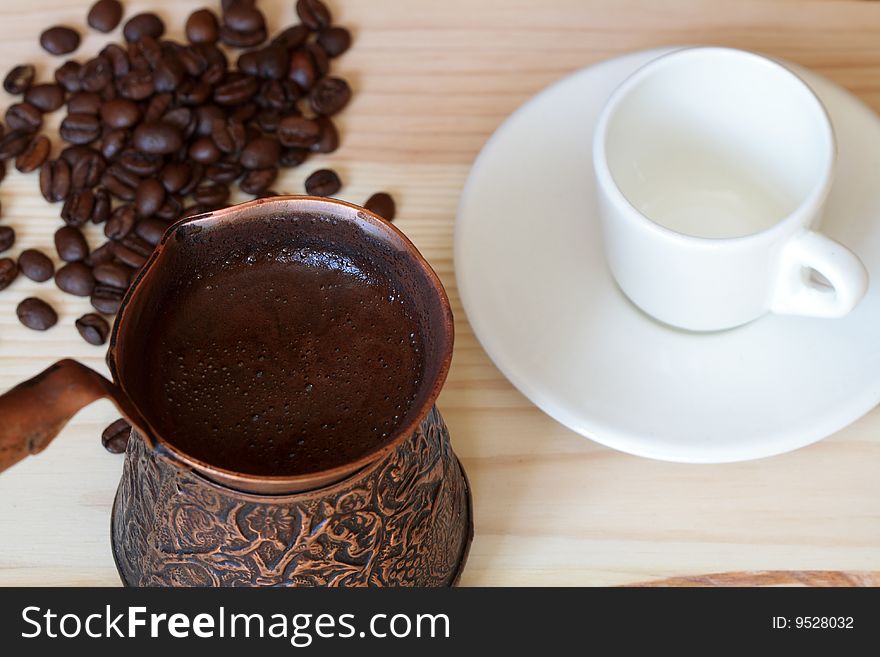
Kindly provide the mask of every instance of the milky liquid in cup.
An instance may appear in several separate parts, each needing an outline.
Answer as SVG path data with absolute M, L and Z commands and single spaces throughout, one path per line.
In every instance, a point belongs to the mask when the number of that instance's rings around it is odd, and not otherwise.
M 410 306 L 387 277 L 346 255 L 312 248 L 297 248 L 247 254 L 241 262 L 190 282 L 164 302 L 151 329 L 146 362 L 153 363 L 154 380 L 150 414 L 160 435 L 187 454 L 221 468 L 258 475 L 288 475 L 319 471 L 352 461 L 393 435 L 415 399 L 422 375 L 422 346 Z
M 690 148 L 680 145 L 666 150 L 663 162 L 642 169 L 643 175 L 638 184 L 625 191 L 628 199 L 636 209 L 656 223 L 686 235 L 708 238 L 729 238 L 745 236 L 766 230 L 786 217 L 794 208 L 794 202 L 771 177 L 756 169 L 748 169 L 707 152 L 702 152 L 696 145 Z

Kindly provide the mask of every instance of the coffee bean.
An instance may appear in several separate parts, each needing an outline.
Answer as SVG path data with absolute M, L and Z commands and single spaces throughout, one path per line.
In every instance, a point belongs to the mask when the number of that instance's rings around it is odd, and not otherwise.
M 112 166 L 105 171 L 101 179 L 101 184 L 108 190 L 110 194 L 125 201 L 133 201 L 135 197 L 135 191 L 136 187 L 128 183 L 130 175 L 118 166 Z
M 163 167 L 159 175 L 159 179 L 168 193 L 175 193 L 183 187 L 189 179 L 191 172 L 191 166 L 184 162 L 170 162 Z
M 235 31 L 248 33 L 265 29 L 265 20 L 263 14 L 252 4 L 245 2 L 233 2 L 230 7 L 222 13 L 224 25 Z
M 266 79 L 279 80 L 283 78 L 288 71 L 289 63 L 288 51 L 283 48 L 275 46 L 270 46 L 260 50 L 257 55 L 257 75 Z
M 19 272 L 19 269 L 16 263 L 10 258 L 0 258 L 0 290 L 2 290 L 9 286 L 17 277 Z
M 24 100 L 34 106 L 42 112 L 46 113 L 54 111 L 58 109 L 64 104 L 65 92 L 61 85 L 54 83 L 42 83 L 30 87 L 24 95 Z
M 256 169 L 250 170 L 243 178 L 239 186 L 242 191 L 246 193 L 255 195 L 260 194 L 269 188 L 276 180 L 278 173 L 278 167 L 267 167 L 269 168 Z
M 92 5 L 87 15 L 87 24 L 94 29 L 104 33 L 108 33 L 115 29 L 121 19 L 123 11 L 121 3 L 117 0 L 99 0 Z
M 51 260 L 45 254 L 38 250 L 34 249 L 28 249 L 19 254 L 18 266 L 22 274 L 31 280 L 38 282 L 43 282 L 48 280 L 54 275 L 54 266 Z
M 218 24 L 217 19 L 214 13 L 207 9 L 201 9 L 192 13 L 187 20 L 185 26 L 185 34 L 190 43 L 196 44 L 201 43 L 215 43 L 218 38 Z
M 296 102 L 300 99 L 300 90 L 296 83 L 290 80 L 285 79 L 283 80 L 267 80 L 262 84 L 259 96 L 257 98 L 257 102 L 260 107 L 266 109 L 274 109 L 287 116 L 301 115 L 296 106 Z
M 181 197 L 186 196 L 192 193 L 202 180 L 204 175 L 205 168 L 201 163 L 193 162 L 191 167 L 189 180 L 185 184 L 178 192 Z
M 75 321 L 75 325 L 79 333 L 84 340 L 90 344 L 97 346 L 103 345 L 106 341 L 110 331 L 109 323 L 102 317 L 94 313 L 89 313 L 84 315 Z
M 160 242 L 163 235 L 169 224 L 157 218 L 147 218 L 139 221 L 135 227 L 135 234 L 149 244 L 155 246 Z
M 189 75 L 195 77 L 199 77 L 205 73 L 209 65 L 209 60 L 205 50 L 210 47 L 214 47 L 214 44 L 194 44 L 183 49 L 178 53 L 182 64 Z
M 205 174 L 208 179 L 214 182 L 225 184 L 229 184 L 236 180 L 242 173 L 242 167 L 238 163 L 232 162 L 224 162 L 220 161 L 207 167 Z
M 0 226 L 0 252 L 6 251 L 14 245 L 15 239 L 15 233 L 14 229 L 8 226 Z
M 254 50 L 242 53 L 237 60 L 237 64 L 238 70 L 248 75 L 257 76 L 259 71 L 258 51 Z
M 93 267 L 93 275 L 97 275 L 94 273 L 99 265 L 112 262 L 115 256 L 113 252 L 113 242 L 109 240 L 93 250 L 84 261 L 87 264 Z
M 111 160 L 117 156 L 125 147 L 128 141 L 130 135 L 125 129 L 118 129 L 105 134 L 101 144 L 101 155 L 107 160 Z
M 196 110 L 196 123 L 197 121 L 196 134 L 199 136 L 210 136 L 213 128 L 213 122 L 218 119 L 223 120 L 227 118 L 224 110 L 218 106 L 213 104 L 201 105 Z
M 159 209 L 164 202 L 165 198 L 165 190 L 160 181 L 154 178 L 147 178 L 140 183 L 136 190 L 135 205 L 137 212 L 140 217 L 150 217 Z
M 258 111 L 258 107 L 255 102 L 251 101 L 238 106 L 230 114 L 229 118 L 232 120 L 237 121 L 243 124 L 247 124 L 251 121 Z
M 93 271 L 93 275 L 97 282 L 112 287 L 123 289 L 127 289 L 130 282 L 132 271 L 129 267 L 121 263 L 112 261 L 107 261 L 95 265 Z
M 0 138 L 0 160 L 6 160 L 19 154 L 25 150 L 32 139 L 32 133 L 24 130 L 13 130 Z
M 70 168 L 67 162 L 61 158 L 57 160 L 48 160 L 44 162 L 40 169 L 40 188 L 43 196 L 49 203 L 62 201 L 68 196 L 71 182 Z
M 99 137 L 101 132 L 100 122 L 96 116 L 91 114 L 77 113 L 72 114 L 68 114 L 62 122 L 59 131 L 61 138 L 69 143 L 80 144 L 86 144 L 90 143 Z
M 300 19 L 305 26 L 314 31 L 322 30 L 328 27 L 332 20 L 330 12 L 326 5 L 320 0 L 297 0 L 296 7 L 296 11 Z
M 58 319 L 57 314 L 51 306 L 41 299 L 30 297 L 20 302 L 16 309 L 16 313 L 19 320 L 24 326 L 33 330 L 44 331 L 50 328 L 56 324 Z
M 85 147 L 80 156 L 76 157 L 71 169 L 71 184 L 73 190 L 79 191 L 96 186 L 100 181 L 106 167 L 105 162 L 100 153 L 91 148 Z
M 57 230 L 54 236 L 54 243 L 58 254 L 61 260 L 65 262 L 78 262 L 86 259 L 89 255 L 89 251 L 87 243 L 82 233 L 77 228 L 69 226 L 64 226 Z
M 100 114 L 104 123 L 112 128 L 127 128 L 136 125 L 140 119 L 141 112 L 138 104 L 129 99 L 119 98 L 103 104 L 100 110 Z
M 240 163 L 247 169 L 262 169 L 276 165 L 279 159 L 281 151 L 279 142 L 274 138 L 262 136 L 252 140 L 242 149 L 239 159 Z
M 160 38 L 165 33 L 165 27 L 164 23 L 156 14 L 150 13 L 142 13 L 136 15 L 127 21 L 123 28 L 123 35 L 127 42 L 136 42 L 146 37 L 150 37 L 154 39 Z
M 301 90 L 305 92 L 311 89 L 318 77 L 312 57 L 306 49 L 299 49 L 291 55 L 288 72 L 288 79 L 296 83 Z
M 341 182 L 335 171 L 328 169 L 319 169 L 311 174 L 305 181 L 305 187 L 308 194 L 314 196 L 331 196 L 339 191 L 341 187 Z
M 134 146 L 145 153 L 156 154 L 168 154 L 173 153 L 180 149 L 183 143 L 180 131 L 174 127 L 163 123 L 146 123 L 138 126 L 134 133 L 133 140 Z
M 58 288 L 65 292 L 75 296 L 90 296 L 95 287 L 95 281 L 90 267 L 82 262 L 72 262 L 61 267 L 55 274 L 55 282 Z
M 177 220 L 183 210 L 182 198 L 176 195 L 166 195 L 165 201 L 159 209 L 155 212 L 155 217 L 166 223 L 168 222 Z
M 330 115 L 337 113 L 347 105 L 351 97 L 351 90 L 347 82 L 343 78 L 325 77 L 318 82 L 309 93 L 309 104 L 317 114 Z
M 113 68 L 111 62 L 106 58 L 102 56 L 98 56 L 87 61 L 80 70 L 81 85 L 83 90 L 90 92 L 99 92 L 105 88 L 113 79 Z
M 211 84 L 203 80 L 190 79 L 183 82 L 177 90 L 176 96 L 179 103 L 188 106 L 195 106 L 203 104 L 211 97 L 212 91 Z
M 72 95 L 68 100 L 67 105 L 68 114 L 82 114 L 96 116 L 100 114 L 102 106 L 102 100 L 99 94 L 95 93 L 82 91 Z
M 164 56 L 154 71 L 154 85 L 157 92 L 170 92 L 176 90 L 187 74 L 179 60 L 170 56 Z
M 68 27 L 62 26 L 56 26 L 48 29 L 43 32 L 40 37 L 40 45 L 49 53 L 55 55 L 61 55 L 70 53 L 76 50 L 80 43 L 80 35 L 74 30 Z
M 281 144 L 287 147 L 308 148 L 317 142 L 321 136 L 321 127 L 317 121 L 299 116 L 289 116 L 281 119 L 276 132 L 279 140 Z
M 130 233 L 134 226 L 136 218 L 134 208 L 129 204 L 119 205 L 111 214 L 104 227 L 104 235 L 113 240 L 121 240 Z
M 128 172 L 139 178 L 157 175 L 163 164 L 162 156 L 146 154 L 130 148 L 125 150 L 117 156 L 117 164 Z
M 99 54 L 107 59 L 111 64 L 114 78 L 120 78 L 129 73 L 131 69 L 130 60 L 127 52 L 119 45 L 115 43 L 110 43 L 101 50 Z
M 9 93 L 13 95 L 19 95 L 24 93 L 30 88 L 35 76 L 35 69 L 33 65 L 27 64 L 16 66 L 8 73 L 4 80 L 3 85 L 4 89 Z
M 331 26 L 321 31 L 317 38 L 317 42 L 330 57 L 338 57 L 349 49 L 351 42 L 351 36 L 349 31 L 345 27 Z
M 309 30 L 303 24 L 296 24 L 284 29 L 272 39 L 272 45 L 276 45 L 288 50 L 293 50 L 304 44 L 309 35 Z
M 251 48 L 259 45 L 265 41 L 267 36 L 265 29 L 251 32 L 239 32 L 225 25 L 221 27 L 219 35 L 221 42 L 228 46 L 241 49 L 246 48 Z
M 214 101 L 223 106 L 239 105 L 249 100 L 259 90 L 259 83 L 255 77 L 239 73 L 231 73 L 222 82 L 215 87 L 213 95 Z
M 31 173 L 40 167 L 47 158 L 50 152 L 51 144 L 48 138 L 44 135 L 39 135 L 31 142 L 25 150 L 16 157 L 15 165 L 18 170 L 23 173 Z
M 128 50 L 131 67 L 138 70 L 155 69 L 159 64 L 162 54 L 162 48 L 157 39 L 150 35 L 144 35 L 138 40 L 128 44 Z
M 257 115 L 255 120 L 258 127 L 263 131 L 269 133 L 276 133 L 281 117 L 279 110 L 268 108 L 260 111 Z
M 197 202 L 213 208 L 217 208 L 223 206 L 227 201 L 230 195 L 229 189 L 226 185 L 214 183 L 205 183 L 198 186 L 194 192 L 194 197 Z
M 159 122 L 163 116 L 169 109 L 174 99 L 173 95 L 164 91 L 163 93 L 158 93 L 152 96 L 147 104 L 144 114 L 144 123 L 155 123 Z
M 42 125 L 42 114 L 38 108 L 27 102 L 22 102 L 11 105 L 7 110 L 5 116 L 7 126 L 13 130 L 23 130 L 29 132 L 36 132 Z
M 154 90 L 154 82 L 152 73 L 148 71 L 134 70 L 120 78 L 117 83 L 117 90 L 121 96 L 127 98 L 138 101 L 143 100 L 151 95 Z
M 187 141 L 195 133 L 196 125 L 195 113 L 189 107 L 177 107 L 166 112 L 161 118 L 161 122 L 175 127 L 179 129 Z
M 77 61 L 71 60 L 66 62 L 54 72 L 55 81 L 60 85 L 69 93 L 75 93 L 81 90 L 81 83 L 79 75 L 82 66 Z
M 118 454 L 125 453 L 131 431 L 131 426 L 125 419 L 119 419 L 103 430 L 102 437 L 102 444 L 107 451 L 111 453 Z
M 387 193 L 383 192 L 379 192 L 374 194 L 364 203 L 364 207 L 368 210 L 390 222 L 395 218 L 396 209 L 394 199 Z
M 310 146 L 311 152 L 326 153 L 331 153 L 338 149 L 339 143 L 339 135 L 334 123 L 328 116 L 320 116 L 316 119 L 321 128 L 321 135 L 319 140 Z
M 88 152 L 92 151 L 91 147 L 84 145 L 68 145 L 61 150 L 59 157 L 68 163 L 72 169 Z
M 239 121 L 232 119 L 226 121 L 219 119 L 214 122 L 211 136 L 214 142 L 221 151 L 228 154 L 236 154 L 243 148 L 246 143 L 247 135 L 243 124 Z
M 316 43 L 310 43 L 305 46 L 305 48 L 312 57 L 318 77 L 322 77 L 328 74 L 330 66 L 330 58 L 321 46 Z
M 113 251 L 116 258 L 123 263 L 135 269 L 141 268 L 153 251 L 152 246 L 136 236 L 129 235 L 121 240 L 113 242 Z
M 216 162 L 221 158 L 222 154 L 220 150 L 210 137 L 200 137 L 191 143 L 188 152 L 190 158 L 198 162 L 205 164 L 211 164 Z
M 284 167 L 294 167 L 300 165 L 307 159 L 309 153 L 308 149 L 292 147 L 283 149 L 279 162 L 280 165 Z
M 93 215 L 95 199 L 94 193 L 90 189 L 86 189 L 69 194 L 64 203 L 61 212 L 61 216 L 67 225 L 76 227 L 84 225 Z
M 118 312 L 124 294 L 124 290 L 106 285 L 96 285 L 94 290 L 91 295 L 90 301 L 93 307 L 100 312 L 107 315 L 112 315 Z
M 109 192 L 104 187 L 100 187 L 95 190 L 94 194 L 95 200 L 91 218 L 91 222 L 95 224 L 100 224 L 108 220 L 111 210 L 111 201 Z

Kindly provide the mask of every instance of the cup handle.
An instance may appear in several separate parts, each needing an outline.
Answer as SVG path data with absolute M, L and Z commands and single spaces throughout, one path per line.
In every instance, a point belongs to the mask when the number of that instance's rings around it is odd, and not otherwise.
M 102 397 L 109 397 L 124 415 L 138 417 L 136 409 L 113 383 L 98 373 L 74 360 L 64 359 L 54 364 L 32 378 L 19 384 L 0 396 L 0 473 L 29 455 L 41 452 L 60 432 L 69 420 L 83 407 Z
M 782 250 L 779 277 L 769 310 L 775 313 L 830 318 L 842 317 L 851 311 L 863 297 L 868 287 L 868 274 L 863 264 L 855 254 L 843 245 L 817 232 L 808 230 L 790 240 Z M 810 269 L 820 274 L 830 283 L 830 287 L 811 279 Z

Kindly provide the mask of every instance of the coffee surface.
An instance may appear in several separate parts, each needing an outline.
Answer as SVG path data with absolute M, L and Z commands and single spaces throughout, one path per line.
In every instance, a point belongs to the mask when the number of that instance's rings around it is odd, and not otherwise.
M 159 309 L 147 343 L 147 361 L 154 364 L 150 414 L 160 435 L 187 454 L 216 466 L 242 473 L 277 476 L 313 472 L 347 463 L 387 440 L 402 423 L 417 393 L 423 369 L 423 352 L 409 304 L 386 279 L 349 257 L 324 250 L 284 248 L 274 253 L 243 255 L 241 261 L 183 284 Z

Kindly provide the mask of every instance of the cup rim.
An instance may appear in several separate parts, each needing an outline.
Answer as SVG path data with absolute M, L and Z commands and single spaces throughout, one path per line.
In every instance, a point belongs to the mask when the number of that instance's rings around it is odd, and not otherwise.
M 242 213 L 249 213 L 259 208 L 267 215 L 293 211 L 329 214 L 361 226 L 366 226 L 403 249 L 437 292 L 443 318 L 442 325 L 438 327 L 438 348 L 443 355 L 435 377 L 423 402 L 413 414 L 410 422 L 397 428 L 394 434 L 356 459 L 333 467 L 304 474 L 288 475 L 258 475 L 239 472 L 216 466 L 187 454 L 161 436 L 141 413 L 145 426 L 135 426 L 152 447 L 158 444 L 180 461 L 214 482 L 251 493 L 290 494 L 312 490 L 341 481 L 389 454 L 414 433 L 436 401 L 448 375 L 452 358 L 454 338 L 454 321 L 448 296 L 437 274 L 411 241 L 393 224 L 364 208 L 338 199 L 311 196 L 287 195 L 254 200 L 181 219 L 169 226 L 151 256 L 135 277 L 124 296 L 112 327 L 106 359 L 112 378 L 123 394 L 128 395 L 117 371 L 116 360 L 119 328 L 124 322 L 129 304 L 142 282 L 156 266 L 169 241 L 176 239 L 181 228 L 202 223 L 214 224 L 219 220 L 231 220 Z
M 807 226 L 803 219 L 821 206 L 831 189 L 836 161 L 836 140 L 832 123 L 825 106 L 813 90 L 800 76 L 778 61 L 757 53 L 740 49 L 720 46 L 695 45 L 683 47 L 664 54 L 643 65 L 629 76 L 611 93 L 600 114 L 593 133 L 593 168 L 600 188 L 604 189 L 614 203 L 630 218 L 660 236 L 677 241 L 696 243 L 707 246 L 718 246 L 722 244 L 743 244 L 774 239 L 779 234 L 788 234 L 793 224 Z M 656 222 L 636 208 L 622 191 L 612 175 L 606 154 L 608 127 L 618 108 L 636 86 L 650 75 L 682 58 L 701 56 L 710 53 L 745 59 L 782 73 L 792 83 L 807 94 L 819 116 L 825 143 L 824 162 L 819 181 L 800 201 L 797 206 L 768 227 L 752 233 L 727 237 L 709 237 L 680 232 Z

